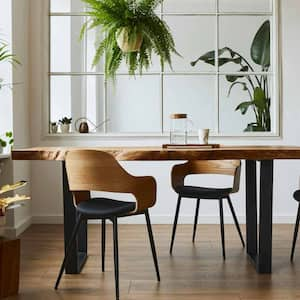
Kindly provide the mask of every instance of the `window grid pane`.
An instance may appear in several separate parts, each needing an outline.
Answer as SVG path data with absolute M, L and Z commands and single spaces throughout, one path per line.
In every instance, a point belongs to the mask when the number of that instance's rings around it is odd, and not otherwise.
M 240 0 L 210 0 L 215 2 L 215 11 L 213 12 L 210 5 L 208 10 L 203 9 L 203 12 L 199 10 L 195 13 L 185 10 L 172 7 L 174 0 L 170 0 L 168 4 L 168 0 L 161 10 L 156 11 L 167 19 L 173 15 L 177 18 L 184 18 L 207 15 L 216 20 L 217 28 L 215 28 L 215 47 L 215 51 L 219 48 L 223 46 L 220 40 L 221 35 L 220 30 L 221 26 L 220 22 L 222 18 L 227 18 L 239 16 L 243 19 L 243 16 L 257 16 L 261 18 L 264 16 L 270 19 L 272 29 L 274 22 L 273 2 L 278 0 L 263 0 L 257 8 L 257 10 L 250 9 L 251 5 L 246 3 L 244 10 Z M 165 132 L 167 127 L 166 114 L 168 110 L 165 105 L 167 103 L 164 84 L 169 80 L 170 76 L 174 78 L 180 78 L 201 75 L 211 77 L 215 76 L 215 89 L 212 96 L 215 100 L 214 103 L 218 103 L 218 108 L 213 112 L 216 116 L 213 117 L 214 121 L 213 125 L 211 125 L 217 134 L 222 134 L 222 117 L 220 113 L 220 103 L 222 96 L 222 84 L 220 84 L 221 79 L 230 74 L 239 72 L 239 69 L 235 70 L 230 68 L 219 70 L 215 67 L 204 70 L 200 68 L 191 69 L 182 67 L 175 69 L 174 73 L 169 69 L 165 73 L 155 67 L 149 73 L 144 76 L 160 75 L 162 84 L 161 88 L 163 92 L 157 94 L 161 103 L 161 114 L 163 117 L 160 122 L 161 130 L 154 129 L 158 133 Z M 59 13 L 60 17 L 70 17 L 70 14 L 85 11 L 78 9 L 79 6 L 75 3 L 74 7 L 79 11 L 64 8 L 60 10 L 56 9 L 51 9 L 50 16 Z M 109 85 L 103 84 L 105 98 L 103 102 L 103 110 L 104 114 L 103 119 L 107 118 L 109 113 L 107 112 L 106 105 L 110 100 L 112 96 Z M 271 47 L 272 64 L 275 58 L 274 54 L 277 50 L 274 44 Z M 117 133 L 121 132 L 122 130 L 113 131 L 114 126 L 108 125 L 108 132 Z M 84 76 L 88 72 L 93 72 L 86 68 L 78 71 Z M 95 75 L 103 74 L 101 67 L 95 71 Z M 120 69 L 119 75 L 123 75 L 127 74 L 126 69 Z M 255 68 L 253 71 L 249 70 L 249 75 L 259 74 Z M 272 70 L 267 73 L 273 77 L 277 76 Z M 85 108 L 91 112 L 89 114 L 94 119 L 96 118 L 94 113 L 89 109 Z M 65 75 L 72 75 L 72 71 L 61 72 Z M 67 2 L 75 2 L 78 0 L 63 0 Z M 50 77 L 57 74 L 51 70 Z M 57 1 L 64 2 L 61 0 L 50 0 L 58 3 Z M 197 52 L 203 52 L 194 50 L 197 58 Z M 87 99 L 88 103 L 94 100 Z M 275 117 L 276 113 L 275 111 L 272 117 Z M 149 131 L 152 130 L 141 131 L 141 133 Z M 277 103 L 274 98 L 274 105 Z M 206 0 L 205 6 L 209 1 Z M 195 0 L 189 0 L 191 3 Z M 232 10 L 231 6 L 236 8 Z M 273 92 L 273 95 L 277 94 Z

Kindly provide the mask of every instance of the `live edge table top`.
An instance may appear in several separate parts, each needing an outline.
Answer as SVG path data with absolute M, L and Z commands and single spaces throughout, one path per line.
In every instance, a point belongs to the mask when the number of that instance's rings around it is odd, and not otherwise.
M 118 161 L 142 161 L 179 160 L 223 160 L 230 159 L 253 160 L 265 160 L 288 159 L 300 159 L 300 147 L 296 146 L 221 146 L 220 148 L 210 149 L 164 149 L 161 147 L 39 147 L 24 149 L 16 149 L 12 151 L 12 160 L 50 160 L 62 161 L 64 160 L 68 151 L 77 150 L 97 150 L 106 152 L 112 154 Z

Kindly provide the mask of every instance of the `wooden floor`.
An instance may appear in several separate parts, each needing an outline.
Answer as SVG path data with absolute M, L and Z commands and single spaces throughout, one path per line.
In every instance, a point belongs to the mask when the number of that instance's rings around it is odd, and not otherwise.
M 227 224 L 226 229 L 227 259 L 225 263 L 222 259 L 219 226 L 213 225 L 199 225 L 197 233 L 197 242 L 192 245 L 191 238 L 192 227 L 188 225 L 178 227 L 173 256 L 169 256 L 168 250 L 170 238 L 171 226 L 165 225 L 153 226 L 159 259 L 162 281 L 157 283 L 145 226 L 141 225 L 120 225 L 119 231 L 120 263 L 120 275 L 121 299 L 134 300 L 138 299 L 145 300 L 192 300 L 201 299 L 205 300 L 218 299 L 222 300 L 293 299 L 300 299 L 300 241 L 294 265 L 289 262 L 289 256 L 293 227 L 289 225 L 279 225 L 274 227 L 273 275 L 258 275 L 254 270 L 241 246 L 238 236 L 233 226 Z M 100 225 L 89 225 L 89 258 L 81 275 L 64 275 L 59 289 L 56 293 L 53 288 L 63 253 L 63 227 L 59 225 L 35 225 L 28 229 L 22 236 L 22 255 L 20 296 L 7 299 L 74 300 L 114 299 L 114 282 L 112 258 L 112 228 L 108 225 L 107 240 L 107 266 L 105 274 L 101 272 L 100 257 Z

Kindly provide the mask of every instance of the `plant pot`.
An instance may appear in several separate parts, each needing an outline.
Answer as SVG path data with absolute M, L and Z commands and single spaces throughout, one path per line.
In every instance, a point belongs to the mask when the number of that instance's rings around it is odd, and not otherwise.
M 4 236 L 5 230 L 6 220 L 5 216 L 2 215 L 2 211 L 0 209 L 0 237 Z
M 4 149 L 0 144 L 0 154 L 3 154 Z
M 58 125 L 51 125 L 51 133 L 56 134 L 58 131 Z
M 19 290 L 20 265 L 20 239 L 12 240 L 8 240 L 0 237 L 0 299 L 8 297 L 17 295 Z
M 137 52 L 140 50 L 143 40 L 143 38 L 142 33 L 137 33 L 137 36 L 133 39 L 129 41 L 128 32 L 128 28 L 125 27 L 121 29 L 116 33 L 116 40 L 119 47 L 123 52 L 128 53 L 133 52 Z
M 65 134 L 70 132 L 70 124 L 62 124 L 60 125 L 61 133 L 64 133 Z

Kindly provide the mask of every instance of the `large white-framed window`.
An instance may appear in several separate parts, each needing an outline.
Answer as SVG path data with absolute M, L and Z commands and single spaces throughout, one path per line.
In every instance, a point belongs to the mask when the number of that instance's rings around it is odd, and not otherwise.
M 85 116 L 95 124 L 110 120 L 98 128 L 96 134 L 105 135 L 159 136 L 169 134 L 169 114 L 174 113 L 187 113 L 194 123 L 194 128 L 211 128 L 213 136 L 261 136 L 272 137 L 280 135 L 278 28 L 278 0 L 165 0 L 157 12 L 171 28 L 178 50 L 182 57 L 173 56 L 173 71 L 168 66 L 162 71 L 157 59 L 153 58 L 153 65 L 148 72 L 134 78 L 129 76 L 124 65 L 118 71 L 115 84 L 104 81 L 103 60 L 95 69 L 91 68 L 96 41 L 102 38 L 101 30 L 90 32 L 83 41 L 79 41 L 80 28 L 87 18 L 84 6 L 80 0 L 49 0 L 50 47 L 49 74 L 49 97 L 46 114 L 46 122 L 56 121 L 64 116 L 72 117 L 74 121 Z M 244 115 L 234 109 L 242 102 L 248 101 L 249 96 L 245 90 L 236 85 L 228 98 L 229 86 L 228 75 L 247 76 L 248 81 L 255 83 L 258 76 L 265 76 L 269 86 L 269 95 L 271 99 L 271 132 L 243 132 L 248 124 L 255 121 L 255 114 L 250 110 Z M 251 44 L 258 29 L 267 19 L 271 26 L 271 67 L 265 72 L 251 60 L 250 52 Z M 208 51 L 216 51 L 224 47 L 229 47 L 242 55 L 253 68 L 240 72 L 240 67 L 234 63 L 219 66 L 217 62 L 213 65 L 202 62 L 193 67 L 190 63 Z

